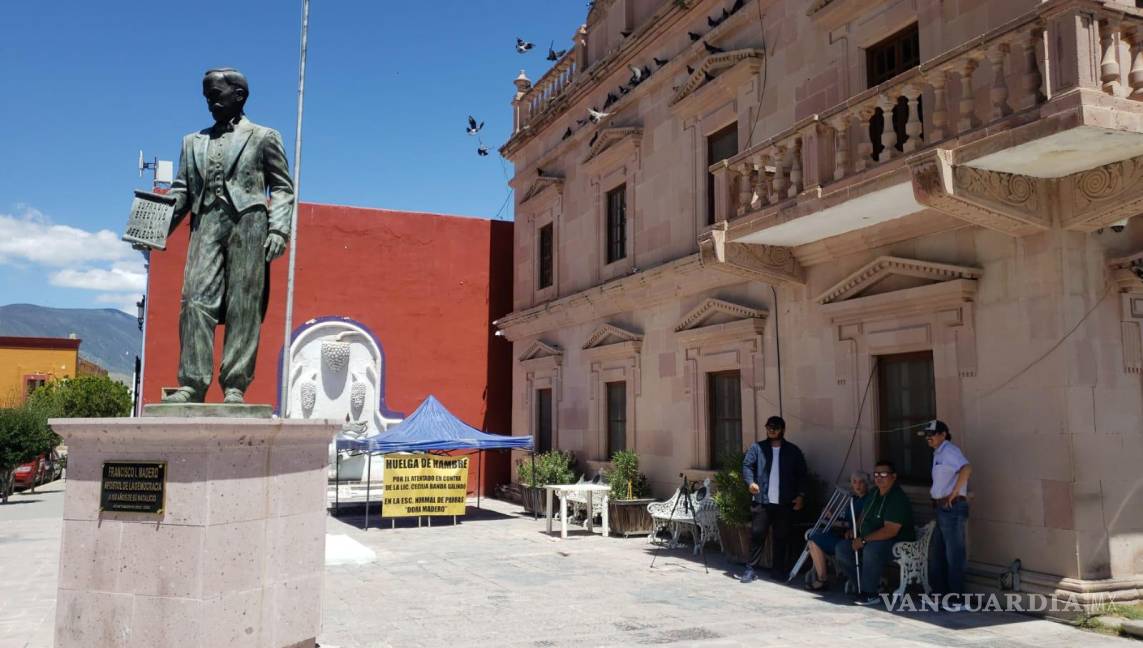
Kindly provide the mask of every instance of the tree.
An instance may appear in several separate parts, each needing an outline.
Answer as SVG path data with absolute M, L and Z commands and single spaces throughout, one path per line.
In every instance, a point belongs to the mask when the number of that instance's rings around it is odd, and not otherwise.
M 41 414 L 45 420 L 49 418 L 88 418 L 130 416 L 132 403 L 131 396 L 127 387 L 107 377 L 87 375 L 74 378 L 52 381 L 36 389 L 29 397 L 27 403 L 28 408 Z
M 59 443 L 59 438 L 46 424 L 46 420 L 37 412 L 27 407 L 0 409 L 0 502 L 6 503 L 12 490 L 13 472 L 17 466 L 33 459 L 40 454 L 49 451 Z

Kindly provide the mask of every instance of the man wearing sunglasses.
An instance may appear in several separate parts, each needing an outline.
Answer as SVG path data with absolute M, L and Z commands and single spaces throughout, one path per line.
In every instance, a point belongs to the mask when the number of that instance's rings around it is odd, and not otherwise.
M 971 466 L 962 451 L 951 442 L 951 433 L 943 421 L 933 419 L 925 430 L 926 441 L 934 451 L 932 469 L 932 484 L 930 493 L 936 516 L 938 534 L 934 536 L 934 546 L 930 554 L 937 587 L 946 593 L 958 595 L 964 593 L 964 573 L 966 562 L 966 524 L 969 512 L 967 497 L 967 484 L 972 471 Z
M 794 513 L 802 509 L 805 497 L 807 468 L 804 456 L 798 447 L 784 438 L 786 423 L 780 416 L 770 416 L 765 425 L 767 441 L 753 443 L 742 462 L 742 476 L 752 495 L 751 512 L 751 554 L 740 580 L 746 584 L 756 579 L 755 569 L 760 563 L 767 533 L 773 529 L 771 577 L 784 580 L 788 569 L 788 556 Z
M 896 482 L 897 476 L 894 465 L 888 461 L 882 461 L 876 464 L 873 475 L 876 488 L 863 500 L 862 513 L 856 526 L 857 535 L 848 542 L 839 543 L 835 549 L 835 558 L 839 567 L 851 582 L 858 583 L 856 558 L 860 555 L 860 589 L 856 603 L 863 606 L 876 605 L 880 600 L 878 594 L 881 576 L 890 558 L 893 545 L 898 542 L 915 540 L 915 534 L 911 505 L 906 494 Z

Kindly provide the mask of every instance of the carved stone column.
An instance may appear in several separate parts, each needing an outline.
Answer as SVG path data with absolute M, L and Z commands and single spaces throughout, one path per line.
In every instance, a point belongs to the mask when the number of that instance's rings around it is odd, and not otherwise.
M 989 50 L 988 55 L 992 68 L 993 79 L 990 91 L 991 108 L 990 121 L 996 121 L 1010 114 L 1012 110 L 1008 102 L 1008 90 L 1005 64 L 1010 48 L 1007 43 L 999 43 Z
M 974 90 L 972 77 L 979 63 L 975 59 L 968 59 L 960 70 L 961 92 L 959 104 L 959 119 L 957 123 L 957 133 L 962 134 L 979 126 L 979 120 L 976 115 Z

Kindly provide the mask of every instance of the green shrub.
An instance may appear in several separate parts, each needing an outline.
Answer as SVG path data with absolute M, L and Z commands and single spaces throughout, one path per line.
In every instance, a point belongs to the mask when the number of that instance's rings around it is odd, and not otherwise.
M 750 507 L 752 498 L 747 485 L 743 481 L 741 473 L 741 467 L 744 456 L 743 452 L 735 455 L 727 455 L 720 463 L 721 467 L 714 477 L 716 489 L 714 494 L 714 498 L 720 519 L 733 526 L 743 526 L 751 523 Z
M 84 375 L 73 378 L 52 381 L 36 389 L 29 397 L 27 403 L 28 408 L 39 413 L 44 418 L 84 418 L 115 417 L 130 416 L 132 403 L 130 392 L 127 387 L 105 376 Z
M 11 489 L 12 471 L 19 465 L 33 459 L 39 454 L 48 452 L 60 442 L 60 438 L 47 427 L 46 420 L 38 412 L 26 407 L 8 409 L 0 409 L 0 501 L 6 502 Z
M 534 467 L 532 458 L 520 459 L 517 463 L 519 478 L 524 485 L 532 487 L 540 487 L 550 484 L 564 484 L 573 482 L 575 478 L 574 466 L 575 462 L 573 453 L 556 450 L 534 455 Z
M 639 460 L 637 454 L 630 450 L 624 450 L 613 453 L 611 461 L 612 470 L 608 476 L 608 482 L 611 489 L 609 497 L 613 500 L 641 499 L 650 495 L 650 487 L 646 475 L 638 471 Z M 627 495 L 630 484 L 630 497 Z

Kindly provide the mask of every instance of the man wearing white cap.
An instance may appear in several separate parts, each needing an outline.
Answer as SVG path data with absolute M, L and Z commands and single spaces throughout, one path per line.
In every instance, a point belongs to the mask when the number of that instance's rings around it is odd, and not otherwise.
M 924 431 L 928 444 L 935 451 L 933 456 L 931 496 L 936 515 L 937 526 L 944 549 L 943 555 L 938 554 L 933 557 L 939 584 L 943 580 L 947 585 L 946 593 L 959 594 L 964 593 L 964 574 L 966 563 L 966 526 L 969 510 L 967 495 L 967 484 L 972 471 L 971 466 L 962 451 L 951 442 L 951 434 L 944 421 L 932 420 Z

